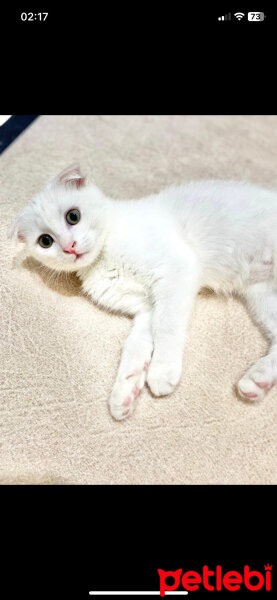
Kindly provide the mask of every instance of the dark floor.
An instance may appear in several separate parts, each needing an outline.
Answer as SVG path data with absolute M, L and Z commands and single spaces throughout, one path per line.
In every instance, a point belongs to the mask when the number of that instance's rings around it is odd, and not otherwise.
M 12 115 L 0 128 L 0 154 L 29 126 L 39 115 Z

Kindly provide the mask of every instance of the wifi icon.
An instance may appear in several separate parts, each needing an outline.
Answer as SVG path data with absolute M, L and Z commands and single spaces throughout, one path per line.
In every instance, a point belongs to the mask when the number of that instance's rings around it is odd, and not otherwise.
M 238 12 L 233 14 L 235 15 L 234 16 L 239 20 L 241 20 L 245 15 L 244 13 Z

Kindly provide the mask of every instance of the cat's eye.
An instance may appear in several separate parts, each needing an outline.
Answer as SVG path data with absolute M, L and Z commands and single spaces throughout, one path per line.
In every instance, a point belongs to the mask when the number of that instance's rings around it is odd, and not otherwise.
M 46 234 L 42 234 L 38 239 L 38 243 L 39 243 L 41 247 L 46 248 L 48 248 L 52 246 L 54 240 L 53 239 L 50 235 Z
M 77 224 L 80 220 L 81 216 L 79 210 L 77 209 L 72 209 L 67 212 L 66 217 L 67 222 L 71 225 L 73 225 Z

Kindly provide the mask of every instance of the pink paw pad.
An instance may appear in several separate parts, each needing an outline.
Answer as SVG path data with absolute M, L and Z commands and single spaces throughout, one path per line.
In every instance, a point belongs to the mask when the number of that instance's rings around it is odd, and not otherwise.
M 134 398 L 137 398 L 139 396 L 140 392 L 140 390 L 137 385 L 133 388 L 133 394 Z
M 126 409 L 122 412 L 122 415 L 125 416 L 129 413 L 129 408 L 128 408 Z
M 139 375 L 139 373 L 140 372 L 136 371 L 135 372 L 127 376 L 126 379 L 128 379 L 134 376 Z
M 129 405 L 131 401 L 131 397 L 129 396 L 124 400 L 123 404 L 124 406 L 128 406 Z
M 255 382 L 257 386 L 261 388 L 265 388 L 269 386 L 270 384 L 266 382 Z
M 257 397 L 257 394 L 253 393 L 244 393 L 244 397 L 245 396 L 249 398 L 253 398 Z

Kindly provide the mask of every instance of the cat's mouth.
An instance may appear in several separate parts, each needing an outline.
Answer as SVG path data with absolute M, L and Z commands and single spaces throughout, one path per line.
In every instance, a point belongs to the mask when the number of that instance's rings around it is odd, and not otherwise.
M 89 252 L 85 252 L 83 253 L 75 253 L 75 260 L 76 260 L 80 258 Z

